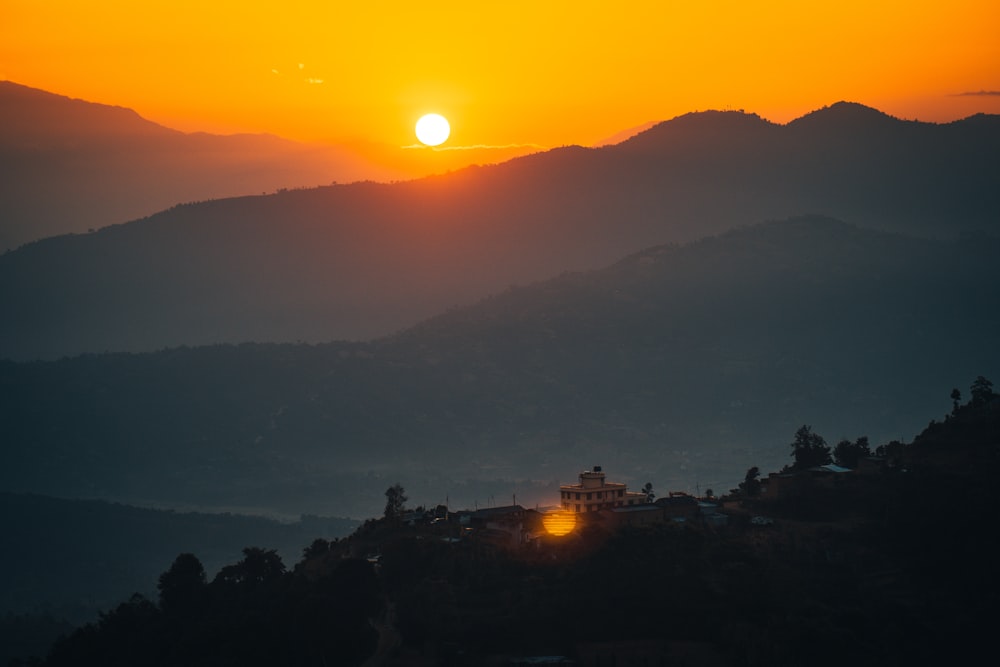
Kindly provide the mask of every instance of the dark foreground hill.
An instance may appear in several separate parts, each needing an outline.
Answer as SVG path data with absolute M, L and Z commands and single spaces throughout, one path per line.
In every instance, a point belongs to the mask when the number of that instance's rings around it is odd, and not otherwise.
M 0 533 L 10 548 L 0 553 L 0 614 L 46 613 L 78 623 L 93 620 L 99 611 L 105 611 L 134 592 L 153 593 L 157 577 L 179 552 L 197 552 L 210 575 L 237 558 L 243 548 L 252 545 L 275 550 L 292 563 L 315 537 L 335 538 L 347 535 L 359 524 L 353 520 L 333 517 L 303 516 L 292 522 L 282 522 L 258 516 L 167 511 L 126 506 L 99 501 L 68 500 L 27 494 L 0 493 Z
M 776 469 L 785 460 L 792 432 L 805 422 L 834 440 L 868 435 L 874 444 L 903 437 L 948 405 L 946 387 L 959 386 L 978 374 L 999 375 L 995 333 L 1000 322 L 1000 248 L 995 238 L 935 241 L 868 231 L 826 218 L 803 218 L 749 227 L 686 245 L 651 248 L 600 271 L 573 274 L 500 294 L 471 307 L 454 310 L 391 338 L 369 343 L 222 346 L 176 349 L 141 355 L 96 355 L 45 363 L 0 363 L 0 423 L 3 427 L 5 464 L 0 470 L 0 489 L 54 494 L 217 506 L 256 506 L 292 512 L 370 516 L 381 509 L 385 487 L 402 480 L 415 503 L 505 503 L 513 492 L 526 504 L 551 504 L 557 484 L 596 463 L 634 486 L 652 480 L 663 490 L 731 489 L 750 465 Z
M 690 114 L 661 124 L 621 144 L 595 149 L 572 147 L 406 183 L 386 184 L 362 183 L 178 206 L 145 219 L 79 236 L 65 236 L 34 243 L 0 257 L 0 357 L 20 360 L 105 351 L 148 351 L 168 346 L 223 343 L 352 340 L 387 335 L 456 305 L 468 304 L 511 285 L 546 279 L 565 271 L 590 270 L 652 245 L 690 241 L 742 225 L 803 214 L 830 214 L 863 226 L 949 238 L 972 230 L 993 229 L 1000 218 L 1000 123 L 995 116 L 979 116 L 945 125 L 902 121 L 858 105 L 840 103 L 780 127 L 751 114 L 725 111 Z
M 253 549 L 209 581 L 195 556 L 181 554 L 163 574 L 156 599 L 134 597 L 54 646 L 44 665 L 326 665 L 666 664 L 717 667 L 777 667 L 962 663 L 981 659 L 992 647 L 991 630 L 1000 587 L 988 529 L 994 512 L 987 500 L 1000 447 L 1000 397 L 978 395 L 923 432 L 910 446 L 900 444 L 882 471 L 838 473 L 836 479 L 804 477 L 793 503 L 730 496 L 710 521 L 695 513 L 684 520 L 617 527 L 599 513 L 586 514 L 563 538 L 544 534 L 531 511 L 515 514 L 511 525 L 531 528 L 516 544 L 500 545 L 483 526 L 465 527 L 458 521 L 409 524 L 389 519 L 368 522 L 345 541 L 315 541 L 291 573 L 271 554 Z M 806 516 L 809 508 L 822 508 L 822 519 Z M 366 562 L 357 555 L 378 554 Z
M 132 110 L 73 99 L 0 80 L 0 252 L 45 237 L 87 230 L 139 218 L 181 202 L 274 191 L 280 188 L 325 185 L 335 181 L 354 180 L 346 176 L 366 167 L 357 156 L 330 148 L 299 144 L 268 135 L 219 135 L 178 132 L 142 118 Z

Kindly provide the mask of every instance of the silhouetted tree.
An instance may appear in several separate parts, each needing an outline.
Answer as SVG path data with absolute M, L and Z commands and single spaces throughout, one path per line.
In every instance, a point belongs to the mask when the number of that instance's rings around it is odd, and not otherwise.
M 982 375 L 979 375 L 971 386 L 970 390 L 971 398 L 971 404 L 978 407 L 987 404 L 994 396 L 993 387 L 993 383 Z
M 206 574 L 203 566 L 197 557 L 189 553 L 181 553 L 174 561 L 170 568 L 159 577 L 158 584 L 160 607 L 164 612 L 171 615 L 182 614 L 199 607 L 204 600 L 206 589 Z
M 385 493 L 387 499 L 384 514 L 386 518 L 391 519 L 399 518 L 403 513 L 405 509 L 405 503 L 408 499 L 405 494 L 404 489 L 398 482 L 388 488 Z
M 834 462 L 838 465 L 849 468 L 856 468 L 860 459 L 871 455 L 870 445 L 867 436 L 863 436 L 852 442 L 846 439 L 841 440 L 835 447 L 833 451 Z
M 953 402 L 953 414 L 957 414 L 960 405 L 961 397 L 961 393 L 958 388 L 953 388 L 951 394 L 951 398 Z
M 285 572 L 285 567 L 280 557 L 275 550 L 267 550 L 256 547 L 248 547 L 243 550 L 244 558 L 236 564 L 223 567 L 215 578 L 215 582 L 235 584 L 245 586 L 254 586 L 275 581 Z
M 306 560 L 324 555 L 329 552 L 331 545 L 330 541 L 323 538 L 316 538 L 310 546 L 306 547 L 303 551 L 303 559 Z
M 798 429 L 791 445 L 794 462 L 791 468 L 795 470 L 805 470 L 817 466 L 828 464 L 832 462 L 830 450 L 823 437 L 812 431 L 810 425 L 804 425 Z
M 759 479 L 760 473 L 759 467 L 753 466 L 747 470 L 743 481 L 739 485 L 740 492 L 747 497 L 755 497 L 759 496 L 760 490 L 760 483 Z
M 876 456 L 897 460 L 901 458 L 905 450 L 906 444 L 898 440 L 891 440 L 893 441 L 878 446 L 875 451 Z
M 656 495 L 653 489 L 653 486 L 651 482 L 647 482 L 642 489 L 642 491 L 646 496 L 646 502 L 650 503 L 654 502 Z

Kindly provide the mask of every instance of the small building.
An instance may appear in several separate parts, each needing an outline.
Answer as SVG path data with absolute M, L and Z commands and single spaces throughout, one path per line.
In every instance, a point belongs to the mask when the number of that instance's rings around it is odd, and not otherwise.
M 768 477 L 760 481 L 760 498 L 766 500 L 773 500 L 797 495 L 801 488 L 802 478 L 794 473 L 771 473 Z
M 811 482 L 813 484 L 830 487 L 840 483 L 853 471 L 851 469 L 833 464 L 828 464 L 809 468 L 806 472 L 812 477 Z
M 665 516 L 669 519 L 687 519 L 696 517 L 699 513 L 699 504 L 696 498 L 686 493 L 680 492 L 670 492 L 668 497 L 657 499 L 654 504 L 663 509 Z
M 648 504 L 607 508 L 601 510 L 601 516 L 609 520 L 609 528 L 619 528 L 623 526 L 636 527 L 661 524 L 668 520 L 662 508 L 654 504 Z
M 605 509 L 647 504 L 647 494 L 640 492 L 629 492 L 625 483 L 608 482 L 601 466 L 594 466 L 592 470 L 579 473 L 579 483 L 560 485 L 560 503 L 563 508 L 576 513 L 595 512 Z
M 519 505 L 512 505 L 480 509 L 472 512 L 459 513 L 459 524 L 474 529 L 477 539 L 501 547 L 515 549 L 525 543 L 528 532 L 525 527 L 524 522 L 526 509 Z

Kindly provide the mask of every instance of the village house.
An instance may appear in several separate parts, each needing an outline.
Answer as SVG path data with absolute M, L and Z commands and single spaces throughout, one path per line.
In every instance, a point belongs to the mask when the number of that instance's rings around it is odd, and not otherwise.
M 561 506 L 566 510 L 577 513 L 596 512 L 605 509 L 647 504 L 647 494 L 640 492 L 629 492 L 625 483 L 608 482 L 601 466 L 595 466 L 589 471 L 584 471 L 579 474 L 579 483 L 560 485 L 560 494 Z
M 516 549 L 525 543 L 529 532 L 526 528 L 524 522 L 526 511 L 521 505 L 512 505 L 486 508 L 471 512 L 464 512 L 459 514 L 459 522 L 461 526 L 475 529 L 477 538 L 482 542 L 509 549 Z

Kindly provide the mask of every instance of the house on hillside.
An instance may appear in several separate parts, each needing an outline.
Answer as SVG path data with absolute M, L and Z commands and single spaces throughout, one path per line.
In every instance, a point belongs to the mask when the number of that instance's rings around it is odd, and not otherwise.
M 592 470 L 579 473 L 579 483 L 560 485 L 560 504 L 566 510 L 578 513 L 592 512 L 619 507 L 624 507 L 647 504 L 647 494 L 640 492 L 629 492 L 625 483 L 608 482 L 601 466 L 594 466 Z
M 603 508 L 600 512 L 600 516 L 608 521 L 607 527 L 614 529 L 620 528 L 624 526 L 637 527 L 661 524 L 667 520 L 662 508 L 654 504 L 644 503 L 646 504 L 627 506 Z
M 459 525 L 473 529 L 478 540 L 503 548 L 516 549 L 526 542 L 530 531 L 525 525 L 525 509 L 520 505 L 512 505 L 486 508 L 470 512 L 459 513 Z
M 763 500 L 775 500 L 797 495 L 800 491 L 804 479 L 795 473 L 783 473 L 773 472 L 765 479 L 760 480 L 760 488 L 759 497 Z
M 699 504 L 696 498 L 684 492 L 670 492 L 667 497 L 657 499 L 654 504 L 662 509 L 666 519 L 676 521 L 685 521 L 689 519 L 693 519 L 699 515 Z
M 765 479 L 760 480 L 760 492 L 759 497 L 763 500 L 773 500 L 797 496 L 807 488 L 821 486 L 833 486 L 844 480 L 846 476 L 853 472 L 852 469 L 831 464 L 812 467 L 803 471 L 772 473 Z

